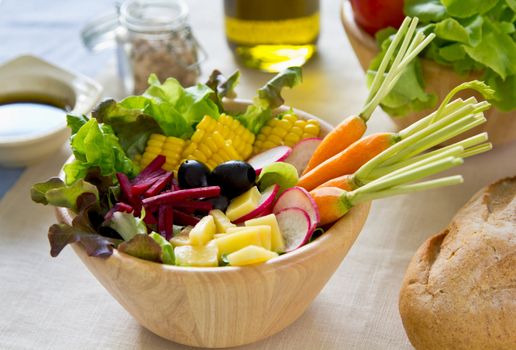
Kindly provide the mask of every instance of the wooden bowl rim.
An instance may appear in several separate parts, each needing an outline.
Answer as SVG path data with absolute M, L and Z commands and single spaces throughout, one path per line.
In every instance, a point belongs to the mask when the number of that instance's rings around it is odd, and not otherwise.
M 143 264 L 150 268 L 154 268 L 181 274 L 201 273 L 238 274 L 249 269 L 259 270 L 264 273 L 269 271 L 271 272 L 279 268 L 285 268 L 291 264 L 295 264 L 308 259 L 316 255 L 320 252 L 322 247 L 335 245 L 346 236 L 341 232 L 352 215 L 360 215 L 366 222 L 370 206 L 370 202 L 359 205 L 351 209 L 347 214 L 334 224 L 318 238 L 311 242 L 293 251 L 283 254 L 264 263 L 260 264 L 240 267 L 230 266 L 206 267 L 193 267 L 169 265 L 145 260 L 120 252 L 115 248 L 113 248 L 113 254 L 106 258 L 99 258 L 108 261 L 111 259 L 116 259 L 121 260 L 121 265 L 139 264 Z M 69 209 L 57 207 L 56 210 L 56 216 L 59 222 L 70 224 L 74 215 Z M 313 118 L 319 121 L 323 129 L 330 130 L 334 127 L 327 122 L 306 112 L 293 108 L 292 109 L 299 117 L 306 119 Z M 225 100 L 223 103 L 231 109 L 243 108 L 252 103 L 251 101 L 242 99 L 235 99 L 231 100 Z M 275 114 L 276 113 L 290 110 L 292 108 L 284 105 L 274 110 Z M 74 243 L 75 246 L 84 250 L 82 245 Z M 61 169 L 59 177 L 64 177 L 64 173 Z M 67 161 L 68 164 L 73 158 L 73 154 Z

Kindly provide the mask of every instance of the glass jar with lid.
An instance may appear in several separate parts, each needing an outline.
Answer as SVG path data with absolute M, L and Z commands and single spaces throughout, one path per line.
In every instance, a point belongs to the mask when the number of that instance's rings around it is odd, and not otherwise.
M 148 76 L 153 73 L 162 81 L 169 77 L 175 78 L 184 86 L 190 86 L 195 84 L 200 74 L 200 63 L 206 58 L 206 54 L 195 38 L 188 23 L 188 8 L 183 0 L 125 0 L 118 6 L 116 14 L 109 14 L 101 17 L 88 24 L 82 31 L 82 36 L 85 46 L 94 52 L 115 45 L 117 50 L 118 70 L 125 94 L 142 93 L 147 87 Z

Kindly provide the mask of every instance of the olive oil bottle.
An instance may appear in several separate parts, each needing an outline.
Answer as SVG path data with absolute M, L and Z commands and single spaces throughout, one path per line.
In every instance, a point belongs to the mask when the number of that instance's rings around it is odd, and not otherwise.
M 319 0 L 224 0 L 225 14 L 225 32 L 230 47 L 238 59 L 246 66 L 270 72 L 277 72 L 289 66 L 301 66 L 316 52 L 316 43 L 319 33 Z

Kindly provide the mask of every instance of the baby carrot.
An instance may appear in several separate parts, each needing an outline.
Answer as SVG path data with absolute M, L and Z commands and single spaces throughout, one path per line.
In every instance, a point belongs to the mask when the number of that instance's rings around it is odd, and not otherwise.
M 347 148 L 317 166 L 305 174 L 301 176 L 297 185 L 307 190 L 311 190 L 327 181 L 346 174 L 352 174 L 368 161 L 398 141 L 400 137 L 396 134 L 390 133 L 376 133 L 368 136 L 355 142 Z
M 360 203 L 389 196 L 413 192 L 443 186 L 461 183 L 463 179 L 459 176 L 453 176 L 445 178 L 412 184 L 410 183 L 428 176 L 434 175 L 438 173 L 463 163 L 463 159 L 452 156 L 436 160 L 429 163 L 424 163 L 417 166 L 408 166 L 392 174 L 388 174 L 373 181 L 352 191 L 348 191 L 335 187 L 321 187 L 310 191 L 310 195 L 314 200 L 319 210 L 321 225 L 329 224 L 337 220 L 344 215 L 354 206 Z
M 404 71 L 404 67 L 421 51 L 427 46 L 434 36 L 432 33 L 426 39 L 422 33 L 415 34 L 418 19 L 407 17 L 403 22 L 384 56 L 373 81 L 364 107 L 361 113 L 349 117 L 345 119 L 325 137 L 313 154 L 308 164 L 303 173 L 305 174 L 326 160 L 342 151 L 348 147 L 363 136 L 367 127 L 366 124 L 373 112 L 381 101 L 392 89 L 397 81 Z M 389 64 L 390 66 L 389 72 L 385 73 Z

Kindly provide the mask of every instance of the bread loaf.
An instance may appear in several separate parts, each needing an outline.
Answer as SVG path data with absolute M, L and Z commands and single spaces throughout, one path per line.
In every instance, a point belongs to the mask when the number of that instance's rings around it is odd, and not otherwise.
M 419 350 L 472 350 L 479 349 L 516 350 L 516 177 L 499 181 L 481 190 L 460 210 L 445 230 L 427 240 L 418 250 L 410 263 L 403 282 L 400 294 L 399 308 L 404 327 L 409 338 L 414 347 Z

